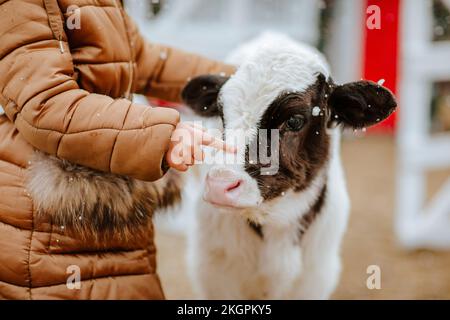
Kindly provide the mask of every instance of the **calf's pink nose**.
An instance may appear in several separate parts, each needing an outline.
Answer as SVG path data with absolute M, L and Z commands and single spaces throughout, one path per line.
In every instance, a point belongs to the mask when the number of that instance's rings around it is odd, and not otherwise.
M 227 206 L 235 206 L 237 200 L 241 192 L 241 186 L 243 181 L 237 178 L 223 177 L 211 177 L 209 174 L 206 179 L 206 188 L 204 194 L 204 200 L 211 203 L 218 205 Z

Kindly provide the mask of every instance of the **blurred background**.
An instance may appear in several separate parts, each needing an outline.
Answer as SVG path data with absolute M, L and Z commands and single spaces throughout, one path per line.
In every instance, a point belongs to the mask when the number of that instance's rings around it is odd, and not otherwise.
M 337 299 L 450 299 L 450 0 L 193 0 L 126 0 L 125 5 L 128 12 L 138 23 L 142 32 L 150 41 L 159 42 L 202 54 L 215 59 L 224 59 L 233 48 L 266 30 L 276 30 L 316 46 L 325 53 L 331 65 L 335 80 L 339 83 L 363 79 L 381 81 L 397 95 L 399 102 L 399 111 L 373 129 L 363 132 L 345 134 L 342 153 L 352 205 L 350 222 L 342 250 L 343 260 L 343 271 L 339 287 L 333 297 Z M 167 298 L 193 298 L 184 262 L 185 241 L 184 234 L 160 228 L 157 233 L 159 270 Z M 381 267 L 381 289 L 369 290 L 366 285 L 367 269 L 371 264 Z

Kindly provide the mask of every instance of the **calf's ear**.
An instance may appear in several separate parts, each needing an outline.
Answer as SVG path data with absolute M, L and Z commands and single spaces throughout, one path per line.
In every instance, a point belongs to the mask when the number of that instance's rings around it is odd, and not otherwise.
M 230 78 L 218 75 L 203 75 L 196 77 L 187 83 L 182 92 L 182 98 L 185 104 L 191 108 L 197 114 L 204 117 L 213 117 L 221 115 L 220 114 L 218 99 L 219 92 L 223 84 Z
M 395 109 L 397 105 L 394 95 L 389 90 L 374 82 L 370 81 L 358 81 L 334 87 L 329 99 L 328 104 L 331 111 L 332 120 L 342 123 L 347 126 L 358 129 L 376 124 L 389 116 Z

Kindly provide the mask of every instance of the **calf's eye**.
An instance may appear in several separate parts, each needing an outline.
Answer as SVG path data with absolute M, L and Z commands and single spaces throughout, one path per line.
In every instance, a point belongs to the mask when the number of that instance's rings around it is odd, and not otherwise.
M 286 121 L 286 125 L 289 130 L 294 131 L 298 131 L 304 126 L 305 122 L 305 120 L 303 116 L 299 115 L 293 115 Z

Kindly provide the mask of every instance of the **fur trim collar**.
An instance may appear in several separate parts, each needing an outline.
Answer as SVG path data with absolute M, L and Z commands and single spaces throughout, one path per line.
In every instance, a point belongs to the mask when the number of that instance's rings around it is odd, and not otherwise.
M 135 237 L 137 232 L 148 232 L 153 212 L 158 208 L 165 207 L 180 201 L 180 177 L 170 170 L 162 180 L 155 182 L 146 182 L 123 176 L 98 171 L 62 160 L 55 157 L 36 152 L 28 169 L 28 176 L 27 187 L 32 197 L 38 217 L 48 217 L 53 224 L 64 226 L 67 232 L 75 232 L 79 238 L 93 237 L 99 240 L 111 236 L 124 238 Z

